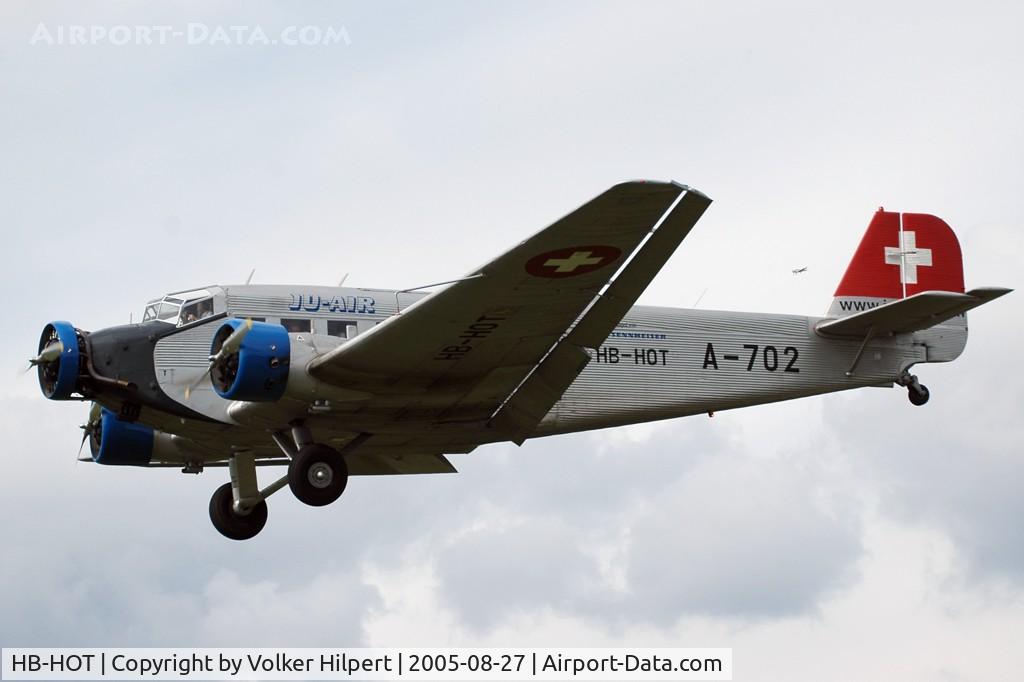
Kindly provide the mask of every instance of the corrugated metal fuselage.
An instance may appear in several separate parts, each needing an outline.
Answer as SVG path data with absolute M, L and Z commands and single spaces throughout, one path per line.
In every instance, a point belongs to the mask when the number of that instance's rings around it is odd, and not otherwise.
M 676 309 L 635 306 L 602 346 L 595 351 L 591 362 L 541 424 L 538 436 L 670 418 L 792 399 L 817 394 L 867 386 L 888 386 L 911 364 L 926 361 L 926 349 L 910 335 L 871 340 L 852 374 L 848 375 L 861 347 L 861 341 L 824 338 L 813 330 L 820 318 L 790 315 Z
M 860 350 L 861 340 L 824 338 L 813 330 L 820 318 L 792 315 L 727 312 L 634 306 L 601 347 L 590 350 L 592 360 L 533 434 L 541 436 L 658 420 L 752 405 L 865 386 L 888 386 L 912 363 L 954 358 L 967 338 L 965 323 L 944 336 L 933 331 L 870 340 L 852 374 L 848 374 Z M 300 336 L 293 346 L 293 371 L 312 357 L 347 340 L 323 334 L 331 318 L 349 320 L 349 333 L 363 332 L 417 298 L 410 295 L 400 306 L 394 291 L 325 289 L 309 300 L 288 293 L 292 287 L 226 287 L 223 312 L 237 317 L 257 316 L 275 323 L 287 317 L 311 317 L 313 333 Z M 205 382 L 186 403 L 220 423 L 203 424 L 145 410 L 142 420 L 157 428 L 197 442 L 207 460 L 226 456 L 232 447 L 248 447 L 266 456 L 277 454 L 267 432 L 287 426 L 289 409 L 306 411 L 307 405 L 267 404 L 238 419 L 239 411 L 216 395 Z M 470 451 L 478 443 L 505 440 L 478 427 L 461 440 L 455 432 L 468 426 L 421 421 L 395 396 L 395 403 L 381 403 L 377 413 L 336 400 L 335 410 L 307 415 L 313 428 L 327 440 L 342 441 L 358 432 L 390 433 L 389 447 L 400 448 L 405 442 L 448 452 Z M 185 403 L 184 389 L 203 374 L 212 336 L 219 323 L 186 328 L 156 344 L 155 363 L 158 382 L 171 398 Z M 929 351 L 929 339 L 946 339 L 947 348 Z M 347 310 L 335 311 L 321 301 L 336 300 Z

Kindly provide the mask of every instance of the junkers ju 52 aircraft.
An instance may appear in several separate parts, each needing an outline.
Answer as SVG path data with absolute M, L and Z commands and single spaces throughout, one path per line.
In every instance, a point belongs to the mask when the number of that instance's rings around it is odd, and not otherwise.
M 710 199 L 697 190 L 671 182 L 632 181 L 618 184 L 495 259 L 432 292 L 305 286 L 210 286 L 170 294 L 146 304 L 143 322 L 89 332 L 60 321 L 45 325 L 33 363 L 46 398 L 94 402 L 85 430 L 94 462 L 107 465 L 174 466 L 195 474 L 210 466 L 228 466 L 231 480 L 213 493 L 209 514 L 216 529 L 233 540 L 254 537 L 267 522 L 266 498 L 286 485 L 306 505 L 328 505 L 343 493 L 350 475 L 454 472 L 445 454 L 469 452 L 481 445 L 705 413 L 867 386 L 905 386 L 914 405 L 924 405 L 930 393 L 908 370 L 917 363 L 952 361 L 964 350 L 967 337 L 966 311 L 1009 292 L 1001 288 L 964 289 L 960 246 L 949 225 L 931 215 L 877 211 L 823 318 L 634 306 L 635 301 L 709 206 Z M 287 474 L 261 489 L 256 476 L 260 465 L 287 465 Z

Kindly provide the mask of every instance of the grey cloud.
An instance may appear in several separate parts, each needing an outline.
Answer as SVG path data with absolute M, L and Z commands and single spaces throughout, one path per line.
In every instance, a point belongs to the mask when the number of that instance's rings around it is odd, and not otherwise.
M 1020 313 L 1024 306 L 1017 292 L 990 306 L 969 314 L 972 333 L 963 356 L 951 365 L 918 366 L 914 370 L 933 393 L 929 403 L 918 410 L 909 405 L 902 390 L 831 396 L 823 400 L 825 421 L 833 430 L 832 437 L 863 478 L 872 481 L 886 513 L 913 523 L 925 523 L 947 534 L 961 553 L 969 579 L 1008 581 L 1019 589 L 1024 587 L 1024 536 L 1021 532 L 1024 504 L 1019 484 L 1024 478 L 1024 425 L 1016 412 L 1024 402 L 1024 386 L 1015 365 L 1020 335 Z M 1007 241 L 1004 256 L 1024 258 L 1024 244 Z M 992 282 L 985 271 L 973 275 L 976 284 Z
M 759 457 L 711 439 L 706 445 L 688 436 L 688 431 L 702 432 L 701 421 L 690 419 L 666 427 L 637 451 L 644 454 L 625 464 L 613 459 L 578 459 L 559 476 L 546 477 L 545 465 L 554 458 L 555 441 L 533 443 L 534 452 L 519 459 L 525 474 L 498 473 L 507 500 L 484 497 L 488 504 L 479 506 L 481 530 L 436 540 L 432 545 L 442 590 L 468 622 L 482 628 L 518 610 L 548 608 L 610 624 L 626 620 L 668 625 L 683 617 L 698 614 L 753 619 L 813 612 L 820 600 L 851 578 L 860 553 L 858 504 L 814 465 L 818 452 L 810 447 L 784 462 Z M 639 485 L 604 486 L 627 468 Z M 558 484 L 568 480 L 568 487 L 590 488 L 589 494 L 559 495 Z M 609 551 L 610 572 L 626 582 L 620 586 L 601 564 L 600 550 Z M 542 500 L 524 490 L 538 483 L 548 492 Z M 677 450 L 673 442 L 688 443 L 689 449 Z
M 47 552 L 24 546 L 8 547 L 0 577 L 8 586 L 0 603 L 4 613 L 0 637 L 6 646 L 33 646 L 42 641 L 81 646 L 211 645 L 216 646 L 330 646 L 340 641 L 357 644 L 362 641 L 362 616 L 379 603 L 377 592 L 363 582 L 358 572 L 321 572 L 313 578 L 282 576 L 276 579 L 256 579 L 239 577 L 245 570 L 216 569 L 210 576 L 210 563 L 198 552 L 170 563 L 159 542 L 148 544 L 129 539 L 120 551 L 106 553 L 100 566 L 79 552 Z
M 913 523 L 924 522 L 948 534 L 962 554 L 970 577 L 977 579 L 1009 580 L 1019 588 L 1024 587 L 1024 536 L 1021 532 L 1021 520 L 1024 516 L 1024 498 L 1020 493 L 1020 481 L 1024 480 L 1024 462 L 1021 427 L 1003 414 L 987 429 L 978 425 L 987 419 L 965 419 L 963 411 L 983 407 L 990 394 L 982 376 L 974 375 L 929 381 L 934 398 L 922 411 L 911 411 L 901 392 L 882 401 L 829 402 L 832 419 L 853 461 L 859 460 L 862 474 L 875 480 L 886 512 Z
M 669 623 L 683 615 L 698 614 L 746 618 L 781 617 L 814 612 L 819 602 L 854 577 L 854 567 L 861 554 L 859 519 L 860 509 L 836 489 L 822 489 L 827 476 L 818 470 L 809 475 L 799 469 L 817 454 L 811 448 L 792 460 L 754 460 L 739 453 L 723 453 L 649 501 L 647 513 L 632 521 L 628 559 L 629 595 L 625 603 L 635 618 L 652 618 Z
M 379 597 L 373 588 L 365 584 L 357 572 L 336 572 L 328 570 L 317 574 L 312 580 L 281 578 L 281 582 L 273 581 L 245 582 L 233 571 L 218 572 L 204 587 L 204 612 L 198 622 L 194 640 L 200 642 L 212 642 L 219 646 L 283 646 L 337 646 L 339 642 L 364 643 L 362 627 L 365 614 L 380 606 Z
M 470 627 L 487 628 L 518 612 L 528 613 L 541 609 L 575 612 L 581 600 L 581 584 L 597 579 L 595 567 L 583 548 L 589 532 L 574 520 L 565 520 L 552 515 L 530 518 L 509 528 L 486 527 L 449 541 L 434 551 L 438 564 L 437 570 L 446 604 L 457 610 Z M 503 508 L 499 511 L 515 517 L 514 510 Z

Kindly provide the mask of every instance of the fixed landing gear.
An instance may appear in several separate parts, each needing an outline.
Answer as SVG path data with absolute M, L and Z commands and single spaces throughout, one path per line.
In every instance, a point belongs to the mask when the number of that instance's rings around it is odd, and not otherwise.
M 349 475 L 344 453 L 353 449 L 368 438 L 368 434 L 360 434 L 346 445 L 342 453 L 324 444 L 313 442 L 310 431 L 300 423 L 292 424 L 291 435 L 284 431 L 275 432 L 271 437 L 289 459 L 287 473 L 265 488 L 260 489 L 257 481 L 255 456 L 249 451 L 234 451 L 228 462 L 232 482 L 223 485 L 214 492 L 209 505 L 210 518 L 215 528 L 224 536 L 236 540 L 250 539 L 259 533 L 266 524 L 268 514 L 266 500 L 271 495 L 287 485 L 298 500 L 312 506 L 325 506 L 337 500 L 345 490 Z
M 275 492 L 286 485 L 288 477 L 282 477 L 262 490 L 258 487 L 255 456 L 250 452 L 243 451 L 232 453 L 228 464 L 232 481 L 219 487 L 212 495 L 209 507 L 210 518 L 215 528 L 225 537 L 235 540 L 244 540 L 252 538 L 262 530 L 266 523 L 268 515 L 266 499 Z
M 927 387 L 919 383 L 917 386 L 908 386 L 908 398 L 911 403 L 916 406 L 921 406 L 927 403 L 930 397 L 930 393 Z
M 325 445 L 313 443 L 302 447 L 291 461 L 288 468 L 288 484 L 295 497 L 307 505 L 316 506 L 324 506 L 337 500 L 344 491 L 348 480 L 348 468 L 342 455 L 337 451 Z
M 930 393 L 927 387 L 920 383 L 916 376 L 906 372 L 897 383 L 906 387 L 908 391 L 908 398 L 911 403 L 916 406 L 922 406 L 927 403 L 930 397 Z
M 209 512 L 211 520 L 215 528 L 224 536 L 234 540 L 244 540 L 252 538 L 262 530 L 266 523 L 268 516 L 267 502 L 262 501 L 242 513 L 234 509 L 234 497 L 231 483 L 225 483 L 215 491 L 210 501 Z

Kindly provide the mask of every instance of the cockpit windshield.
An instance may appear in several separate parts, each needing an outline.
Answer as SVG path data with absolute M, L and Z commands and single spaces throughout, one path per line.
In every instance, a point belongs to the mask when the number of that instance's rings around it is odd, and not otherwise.
M 160 299 L 153 300 L 146 304 L 143 317 L 143 322 L 155 320 L 178 325 L 188 324 L 213 315 L 214 311 L 213 298 L 208 290 L 199 290 L 172 295 L 168 295 Z
M 152 301 L 147 304 L 144 312 L 143 321 L 158 320 L 170 322 L 177 322 L 181 308 L 182 300 L 170 297 L 163 298 Z

